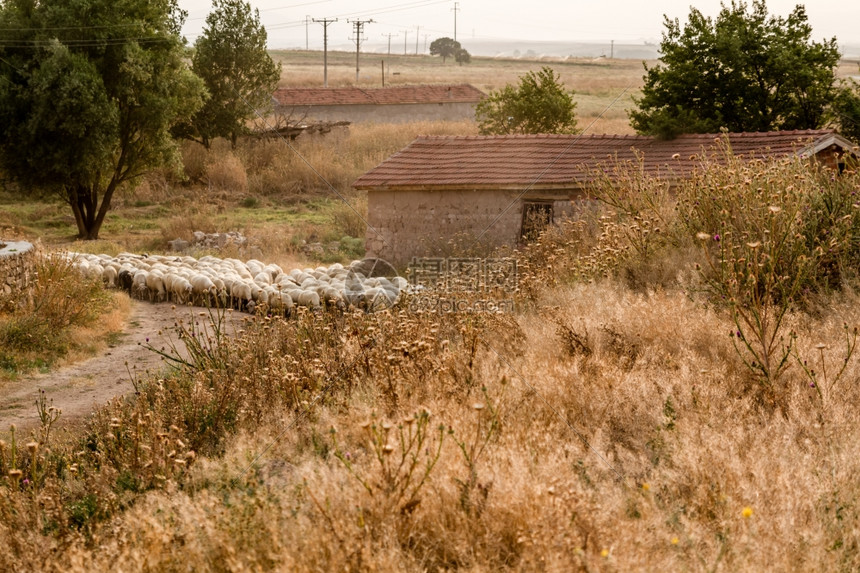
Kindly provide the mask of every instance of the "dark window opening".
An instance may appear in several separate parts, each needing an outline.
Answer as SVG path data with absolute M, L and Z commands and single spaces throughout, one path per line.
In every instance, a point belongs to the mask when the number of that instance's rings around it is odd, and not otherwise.
M 553 223 L 553 204 L 550 202 L 525 202 L 523 205 L 522 215 L 521 236 L 522 240 L 527 242 L 536 240 L 544 229 Z

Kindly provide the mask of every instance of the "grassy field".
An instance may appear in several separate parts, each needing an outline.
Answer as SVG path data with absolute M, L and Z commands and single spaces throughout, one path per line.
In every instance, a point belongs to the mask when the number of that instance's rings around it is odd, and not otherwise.
M 519 270 L 516 287 L 489 293 L 515 303 L 513 313 L 417 313 L 413 297 L 381 313 L 305 313 L 286 319 L 262 315 L 232 339 L 212 329 L 219 315 L 193 308 L 178 328 L 192 358 L 179 372 L 139 381 L 136 394 L 99 407 L 82 430 L 63 431 L 61 422 L 0 441 L 0 570 L 259 571 L 631 571 L 855 571 L 860 569 L 860 435 L 859 274 L 860 262 L 860 174 L 819 172 L 803 162 L 747 163 L 729 160 L 725 166 L 712 166 L 672 194 L 632 169 L 626 186 L 598 189 L 605 202 L 588 217 L 554 228 L 516 256 Z M 98 243 L 75 243 L 67 210 L 48 199 L 24 203 L 7 190 L 0 198 L 0 233 L 42 239 L 48 247 L 96 251 L 163 250 L 167 240 L 199 230 L 240 230 L 252 238 L 261 259 L 287 265 L 319 264 L 305 259 L 301 241 L 327 241 L 360 234 L 360 223 L 282 143 L 245 142 L 237 149 L 184 146 L 185 174 L 157 173 L 117 202 Z M 296 143 L 296 148 L 360 210 L 363 199 L 349 190 L 352 179 L 421 133 L 475 133 L 474 125 L 465 123 L 351 127 L 348 135 Z M 469 81 L 486 88 L 542 63 L 492 60 L 443 67 L 427 57 L 391 59 L 405 81 Z M 639 62 L 566 62 L 557 64 L 566 82 L 604 108 L 641 74 Z M 318 54 L 285 53 L 285 84 L 312 82 Z M 338 82 L 347 82 L 349 56 L 335 56 Z M 466 291 L 454 295 L 474 304 L 486 294 Z

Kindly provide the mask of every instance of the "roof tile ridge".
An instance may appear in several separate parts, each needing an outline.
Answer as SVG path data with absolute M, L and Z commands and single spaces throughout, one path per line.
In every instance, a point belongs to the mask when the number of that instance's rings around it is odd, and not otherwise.
M 606 137 L 610 137 L 613 139 L 636 140 L 652 140 L 654 136 L 650 136 L 639 134 L 601 134 L 601 136 Z
M 814 129 L 794 130 L 787 131 L 782 133 L 801 134 L 816 134 L 835 133 L 835 130 L 832 128 L 822 128 L 818 129 Z
M 449 134 L 420 134 L 415 138 L 426 139 L 431 139 L 440 140 L 444 139 L 448 140 L 453 139 L 467 139 L 472 138 L 487 137 L 485 136 L 468 136 Z

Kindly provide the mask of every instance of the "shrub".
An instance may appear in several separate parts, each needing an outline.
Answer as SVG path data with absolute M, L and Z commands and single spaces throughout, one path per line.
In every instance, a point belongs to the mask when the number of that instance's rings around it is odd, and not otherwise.
M 0 346 L 20 350 L 44 350 L 54 347 L 62 353 L 61 339 L 70 328 L 89 325 L 110 306 L 110 296 L 103 289 L 100 277 L 83 277 L 73 266 L 72 262 L 64 256 L 42 257 L 37 264 L 35 281 L 27 305 L 0 324 Z
M 334 228 L 339 235 L 344 235 L 357 238 L 365 238 L 367 227 L 367 197 L 347 197 L 345 201 L 337 201 L 332 208 L 331 215 Z
M 855 275 L 860 237 L 860 212 L 857 201 L 857 181 L 854 175 L 838 177 L 832 172 L 808 161 L 794 158 L 776 162 L 748 161 L 734 156 L 725 148 L 725 165 L 703 169 L 681 187 L 679 194 L 679 224 L 691 235 L 696 235 L 704 245 L 705 265 L 702 276 L 714 302 L 729 307 L 736 328 L 733 339 L 747 366 L 772 385 L 788 364 L 790 341 L 783 328 L 787 313 L 804 307 L 812 296 L 832 292 Z
M 211 189 L 225 191 L 238 194 L 243 194 L 247 192 L 248 188 L 248 177 L 244 167 L 240 159 L 230 151 L 219 157 L 211 157 L 207 163 L 206 170 L 206 175 Z

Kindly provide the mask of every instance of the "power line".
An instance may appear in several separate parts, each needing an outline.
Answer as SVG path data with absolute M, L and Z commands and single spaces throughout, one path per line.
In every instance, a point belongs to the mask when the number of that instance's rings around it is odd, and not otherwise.
M 454 13 L 454 38 L 453 38 L 456 43 L 457 39 L 457 12 L 460 11 L 459 6 L 459 2 L 455 2 L 454 4 L 454 8 L 452 10 Z
M 386 34 L 384 33 L 381 35 L 388 38 L 388 54 L 390 57 L 391 51 L 391 39 L 392 37 L 396 37 L 398 35 L 395 33 L 390 33 Z
M 355 36 L 353 39 L 356 45 L 356 85 L 359 81 L 359 64 L 360 46 L 362 41 L 366 40 L 366 38 L 362 37 L 362 29 L 366 24 L 375 22 L 371 19 L 366 20 L 355 20 L 351 21 L 355 30 Z
M 426 7 L 449 2 L 451 0 L 420 0 L 386 7 L 376 10 L 359 11 L 339 14 L 335 15 L 339 18 L 353 18 L 366 17 Z M 267 30 L 294 28 L 304 25 L 302 20 L 292 20 L 290 21 L 272 24 L 266 26 Z
M 327 31 L 328 25 L 332 23 L 337 21 L 337 18 L 331 19 L 322 18 L 324 19 L 313 19 L 313 23 L 319 23 L 323 24 L 324 34 L 324 87 L 328 87 L 327 82 Z

